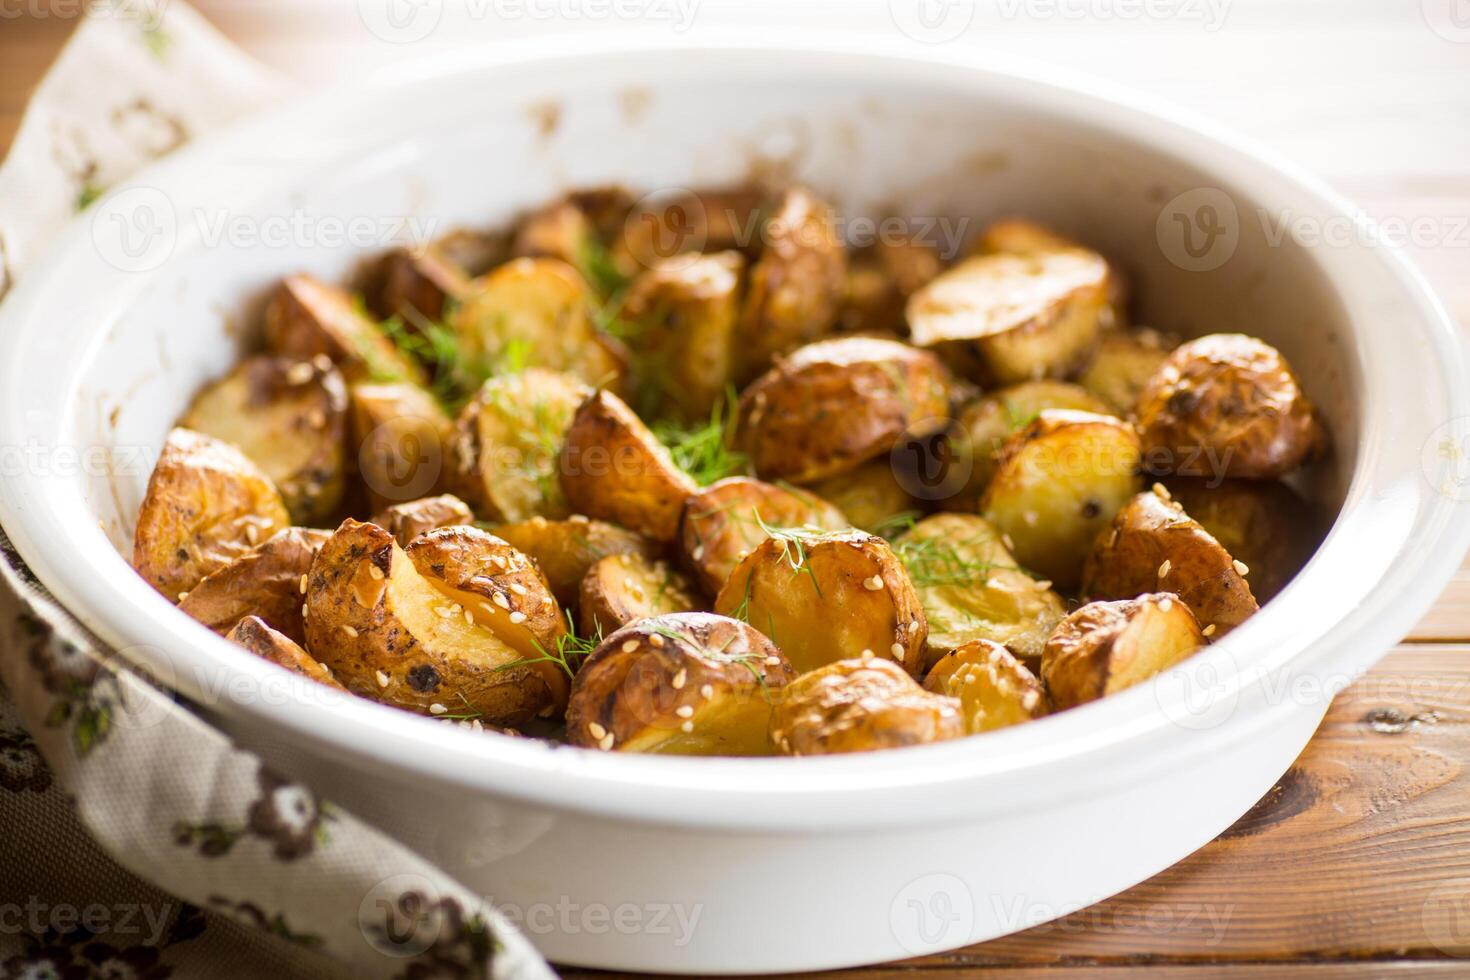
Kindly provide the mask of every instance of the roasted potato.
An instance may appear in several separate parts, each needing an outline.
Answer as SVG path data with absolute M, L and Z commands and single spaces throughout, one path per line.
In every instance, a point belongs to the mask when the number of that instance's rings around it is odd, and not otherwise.
M 739 252 L 726 252 L 659 263 L 641 274 L 631 285 L 622 306 L 621 317 L 633 325 L 629 341 L 641 387 L 649 404 L 638 406 L 652 416 L 670 415 L 687 420 L 707 418 L 723 398 L 733 376 L 734 334 L 738 320 L 745 259 Z
M 968 440 L 968 455 L 972 462 L 971 475 L 956 505 L 975 504 L 994 475 L 997 455 L 1012 435 L 1035 419 L 1043 409 L 1060 409 L 1080 411 L 1103 415 L 1114 414 L 1110 406 L 1077 385 L 1057 380 L 1044 379 L 1019 383 L 996 390 L 967 406 L 959 415 L 958 422 L 964 438 Z
M 369 505 L 374 511 L 419 498 L 438 487 L 446 474 L 445 451 L 452 423 L 438 403 L 425 389 L 409 383 L 354 384 L 349 389 L 352 441 Z
M 969 258 L 938 276 L 911 297 L 905 309 L 912 339 L 917 346 L 959 351 L 961 365 L 968 362 L 966 355 L 977 353 L 986 370 L 980 380 L 1006 384 L 1042 377 L 1065 377 L 1081 368 L 1091 355 L 1101 328 L 1113 321 L 1109 299 L 1109 266 L 1102 257 L 1088 250 L 1072 248 L 1026 254 L 1000 253 Z
M 1219 542 L 1185 512 L 1162 486 L 1139 494 L 1117 513 L 1110 525 L 1099 534 L 1083 567 L 1082 594 L 1091 599 L 1126 599 L 1148 592 L 1167 591 L 1178 595 L 1210 636 L 1224 635 L 1255 613 L 1258 607 L 1246 578 L 1249 567 L 1232 557 Z
M 387 507 L 373 516 L 371 522 L 389 531 L 401 547 L 406 547 L 419 535 L 438 528 L 472 524 L 475 519 L 471 510 L 461 499 L 449 493 L 437 496 L 425 497 Z
M 442 322 L 449 311 L 471 290 L 471 278 L 439 248 L 429 246 L 422 248 L 396 250 L 385 256 L 378 268 L 379 279 L 376 312 L 383 317 L 397 316 L 402 318 L 405 330 L 417 330 L 425 321 Z
M 400 708 L 437 716 L 470 716 L 495 725 L 515 725 L 558 712 L 565 699 L 568 677 L 552 651 L 530 657 L 512 643 L 532 636 L 529 627 L 503 635 L 497 627 L 509 623 L 510 615 L 488 620 L 478 600 L 467 606 L 426 579 L 387 531 L 374 525 L 347 519 L 316 555 L 308 580 L 306 627 L 307 647 L 348 690 Z M 505 590 L 536 612 L 540 604 Z
M 1153 593 L 1122 601 L 1089 603 L 1067 616 L 1049 639 L 1042 660 L 1042 677 L 1055 709 L 1062 710 L 1118 692 L 1150 678 L 1176 664 L 1208 643 L 1188 606 L 1170 593 Z
M 1126 418 L 1133 416 L 1141 391 L 1166 360 L 1172 344 L 1156 330 L 1144 329 L 1106 331 L 1101 337 L 1091 362 L 1078 377 L 1078 384 L 1102 401 L 1110 412 Z
M 625 553 L 604 558 L 595 563 L 581 582 L 577 623 L 581 632 L 604 636 L 636 620 L 702 609 L 704 605 L 689 581 L 666 561 L 646 559 L 636 554 Z
M 221 634 L 227 634 L 246 617 L 258 617 L 297 644 L 304 642 L 302 585 L 317 552 L 330 535 L 327 531 L 292 527 L 277 533 L 201 580 L 179 603 L 179 609 L 200 623 Z
M 329 518 L 341 502 L 345 486 L 347 393 L 340 371 L 322 354 L 310 361 L 263 355 L 245 359 L 228 375 L 199 393 L 178 424 L 234 445 L 259 466 L 276 485 L 294 521 L 303 525 Z
M 643 536 L 601 520 L 591 520 L 583 515 L 573 515 L 569 519 L 553 521 L 536 516 L 524 522 L 498 525 L 493 532 L 533 559 L 546 577 L 558 601 L 567 607 L 575 607 L 579 597 L 580 583 L 594 564 L 608 555 L 633 554 L 651 560 L 659 555 L 659 545 Z
M 759 253 L 764 194 L 757 189 L 736 189 L 724 191 L 709 190 L 673 195 L 652 195 L 625 213 L 619 233 L 615 236 L 610 250 L 614 263 L 629 278 L 680 255 L 738 250 L 748 254 Z
M 1215 334 L 1191 341 L 1174 350 L 1145 386 L 1138 400 L 1137 417 L 1143 440 L 1145 465 L 1151 473 L 1218 478 L 1277 479 L 1324 451 L 1326 436 L 1313 408 L 1281 353 L 1262 341 L 1240 334 Z
M 892 341 L 862 337 L 843 337 L 809 344 L 784 359 L 745 390 L 740 399 L 734 438 L 735 447 L 748 454 L 759 476 L 805 484 L 851 471 L 867 461 L 887 453 L 902 436 L 922 436 L 940 428 L 948 417 L 952 377 L 935 355 Z
M 510 235 L 503 231 L 490 231 L 475 229 L 456 228 L 435 240 L 430 247 L 444 260 L 470 277 L 480 276 L 510 259 Z
M 530 215 L 516 231 L 512 246 L 513 254 L 517 257 L 557 259 L 577 269 L 583 268 L 590 250 L 597 247 L 597 233 L 591 220 L 581 207 L 568 199 L 562 199 Z
M 1010 438 L 1001 451 L 994 474 L 981 500 L 980 511 L 1009 539 L 1011 551 L 1022 566 L 1039 573 L 1065 591 L 1079 582 L 1082 562 L 1101 528 L 1142 488 L 1137 472 L 1140 452 L 1138 435 L 1130 425 L 1112 416 L 1064 410 L 1043 410 L 1033 421 Z
M 904 306 L 909 296 L 941 273 L 944 263 L 935 249 L 910 236 L 899 237 L 882 237 L 871 247 L 853 256 L 848 265 L 846 294 L 840 318 L 842 329 L 853 332 L 891 332 L 896 334 L 905 331 Z
M 322 283 L 308 275 L 295 275 L 284 280 L 269 301 L 265 313 L 265 343 L 270 352 L 297 360 L 309 360 L 323 354 L 337 365 L 348 382 L 369 381 L 424 383 L 425 376 L 421 366 L 399 349 L 358 306 L 353 297 L 343 290 Z
M 739 328 L 740 380 L 753 378 L 769 368 L 776 357 L 823 336 L 836 324 L 846 293 L 846 251 L 831 208 L 801 188 L 787 191 L 764 224 L 763 250 L 750 275 L 750 281 Z
M 567 714 L 567 735 L 573 745 L 606 750 L 692 755 L 752 756 L 773 754 L 769 731 L 773 697 L 796 675 L 775 644 L 747 624 L 719 616 L 695 612 L 639 620 L 607 636 L 585 662 L 575 678 Z
M 598 330 L 594 323 L 594 297 L 584 279 L 572 267 L 557 259 L 516 259 L 475 280 L 451 318 L 464 362 L 484 376 L 516 367 L 532 366 L 565 372 L 590 385 L 621 385 L 626 369 L 626 355 L 618 343 Z
M 771 736 L 778 749 L 785 755 L 818 755 L 877 750 L 930 743 L 956 738 L 965 734 L 959 699 L 926 691 L 895 663 L 876 656 L 837 661 L 804 674 L 786 686 L 777 700 Z
M 287 670 L 336 690 L 346 691 L 325 666 L 313 658 L 293 639 L 274 629 L 264 620 L 256 616 L 247 616 L 239 621 L 228 633 L 226 638 L 256 655 Z
M 698 490 L 697 484 L 674 464 L 669 452 L 624 401 L 607 391 L 597 391 L 580 404 L 567 430 L 561 450 L 559 470 L 562 490 L 571 510 L 626 527 L 661 542 L 673 541 L 677 535 L 684 499 Z
M 894 540 L 893 549 L 903 563 L 916 590 L 928 624 L 925 667 L 977 640 L 995 641 L 1034 668 L 1039 665 L 1042 648 L 1067 608 L 1059 595 L 1021 569 L 1001 539 L 1000 533 L 982 517 L 948 512 L 923 519 Z
M 900 664 L 912 674 L 920 673 L 927 627 L 920 601 L 900 561 L 882 538 L 856 530 L 825 532 L 803 529 L 782 529 L 755 548 L 736 568 L 715 599 L 715 611 L 750 623 L 777 643 L 798 671 L 804 673 L 837 661 L 861 656 L 865 651 Z
M 170 431 L 151 474 L 134 533 L 133 565 L 140 575 L 169 600 L 178 602 L 206 576 L 226 566 L 291 523 L 280 494 L 267 476 L 236 447 L 182 427 Z
M 840 511 L 852 526 L 875 533 L 892 525 L 895 520 L 918 511 L 921 504 L 907 489 L 900 479 L 890 458 L 880 457 L 846 473 L 813 483 L 808 490 Z
M 1227 479 L 1219 482 L 1179 477 L 1170 479 L 1166 485 L 1173 498 L 1234 557 L 1249 567 L 1250 590 L 1259 603 L 1265 603 L 1279 593 L 1309 559 L 1322 529 L 1310 506 L 1287 485 L 1273 481 Z
M 971 245 L 972 254 L 1011 253 L 1025 255 L 1069 249 L 1085 248 L 1081 243 L 1035 222 L 1020 218 L 1010 218 L 997 221 L 987 226 Z M 1127 283 L 1121 273 L 1109 262 L 1108 279 L 1108 296 L 1114 311 L 1112 325 L 1116 326 L 1126 321 Z
M 522 372 L 490 378 L 457 416 L 449 440 L 449 485 L 479 512 L 492 520 L 521 521 L 537 515 L 555 519 L 569 514 L 557 469 L 563 440 L 578 408 L 592 392 L 572 375 L 530 367 Z
M 713 597 L 722 588 L 739 562 L 769 536 L 766 528 L 812 528 L 822 530 L 840 530 L 851 526 L 843 513 L 820 498 L 798 488 L 780 486 L 745 477 L 734 477 L 716 482 L 685 499 L 680 526 L 680 542 L 686 565 L 693 571 L 705 592 Z
M 959 699 L 966 733 L 973 735 L 1029 721 L 1044 716 L 1048 711 L 1045 692 L 1034 674 L 1001 645 L 979 638 L 948 654 L 933 667 L 925 679 L 924 688 L 930 692 Z

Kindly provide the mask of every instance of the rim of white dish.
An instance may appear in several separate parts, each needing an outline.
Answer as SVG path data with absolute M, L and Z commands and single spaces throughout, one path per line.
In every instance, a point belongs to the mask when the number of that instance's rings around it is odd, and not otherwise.
M 1419 331 L 1413 345 L 1379 338 L 1377 353 L 1396 353 L 1401 363 L 1391 372 L 1375 359 L 1372 338 L 1358 337 L 1362 391 L 1359 455 L 1339 519 L 1306 569 L 1250 622 L 1177 669 L 1179 684 L 1148 683 L 1038 723 L 950 743 L 858 756 L 793 759 L 668 758 L 601 753 L 473 733 L 353 697 L 331 706 L 218 700 L 215 708 L 314 746 L 309 752 L 380 766 L 484 796 L 514 798 L 552 808 L 669 825 L 808 831 L 958 820 L 1106 787 L 1208 752 L 1221 738 L 1242 739 L 1301 702 L 1260 696 L 1272 680 L 1339 670 L 1344 682 L 1394 642 L 1427 610 L 1470 546 L 1470 508 L 1432 490 L 1415 465 L 1385 458 L 1395 430 L 1433 400 L 1449 407 L 1444 420 L 1470 415 L 1466 350 L 1451 319 L 1416 272 L 1394 250 L 1375 249 L 1398 286 L 1398 309 Z M 526 41 L 441 55 L 306 96 L 193 143 L 126 183 L 164 189 L 181 206 L 209 203 L 211 163 L 229 160 L 237 177 L 256 140 L 307 146 L 325 130 L 342 136 L 340 120 L 391 89 L 424 89 L 469 76 L 587 78 L 605 86 L 657 87 L 681 79 L 747 74 L 791 79 L 888 76 L 997 95 L 1101 121 L 1260 192 L 1267 201 L 1289 190 L 1293 203 L 1368 224 L 1360 212 L 1314 178 L 1256 145 L 1142 95 L 1080 74 L 994 56 L 808 33 L 774 39 L 737 36 L 695 43 L 631 32 L 623 36 Z M 133 573 L 88 512 L 77 485 L 29 472 L 0 483 L 0 521 L 41 581 L 88 626 L 144 669 L 170 677 L 170 664 L 200 657 L 259 686 L 276 670 L 188 619 Z M 124 273 L 97 260 L 85 220 L 77 220 L 0 308 L 0 445 L 55 444 L 70 427 L 77 376 L 109 324 L 66 317 L 78 294 L 106 298 L 120 311 L 151 274 Z M 39 331 L 49 345 L 71 351 L 73 368 L 38 385 Z M 1396 539 L 1363 533 L 1391 505 Z M 1357 596 L 1342 616 L 1332 595 Z M 1219 728 L 1197 721 L 1219 712 Z

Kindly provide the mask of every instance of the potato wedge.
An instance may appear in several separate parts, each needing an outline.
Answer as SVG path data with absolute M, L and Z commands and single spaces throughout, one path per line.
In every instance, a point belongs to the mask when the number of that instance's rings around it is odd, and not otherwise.
M 866 337 L 842 337 L 810 344 L 783 359 L 742 393 L 734 437 L 735 447 L 747 453 L 761 478 L 807 483 L 849 472 L 866 462 L 889 452 L 901 436 L 922 436 L 940 428 L 948 417 L 953 378 L 935 355 L 900 343 Z
M 1025 254 L 1000 253 L 969 258 L 938 276 L 911 297 L 905 310 L 913 343 L 925 348 L 971 348 L 983 361 L 987 377 L 977 379 L 1007 384 L 1042 377 L 1065 377 L 1081 368 L 1091 355 L 1101 327 L 1112 322 L 1107 261 L 1095 253 L 1084 249 L 1066 249 Z
M 1159 485 L 1134 497 L 1099 535 L 1084 564 L 1081 593 L 1089 599 L 1126 599 L 1148 592 L 1167 591 L 1178 595 L 1194 614 L 1208 636 L 1223 636 L 1255 613 L 1258 607 L 1246 577 L 1249 567 L 1235 559 Z
M 958 501 L 952 503 L 957 506 L 977 503 L 994 474 L 999 453 L 1011 436 L 1033 420 L 1044 409 L 1065 409 L 1104 415 L 1115 414 L 1109 405 L 1075 384 L 1050 379 L 1019 383 L 996 390 L 967 406 L 959 415 L 958 422 L 969 443 L 968 450 L 972 465 L 971 475 Z
M 446 449 L 452 423 L 438 403 L 424 388 L 408 383 L 372 384 L 362 383 L 349 387 L 352 443 L 370 507 L 377 510 L 416 499 L 433 492 L 447 474 Z
M 1140 329 L 1106 331 L 1101 337 L 1091 362 L 1077 378 L 1078 384 L 1101 400 L 1110 412 L 1125 418 L 1132 417 L 1142 390 L 1168 357 L 1172 344 L 1159 331 L 1144 328 Z
M 604 558 L 593 565 L 581 582 L 577 621 L 580 632 L 598 635 L 607 635 L 634 621 L 665 615 L 701 610 L 705 605 L 689 581 L 665 561 L 648 559 L 636 554 L 625 553 Z
M 980 511 L 1011 541 L 1011 551 L 1021 565 L 1046 577 L 1064 591 L 1073 588 L 1080 579 L 1082 562 L 1101 528 L 1142 488 L 1138 470 L 1140 452 L 1139 437 L 1130 425 L 1112 416 L 1062 410 L 1046 410 L 1011 438 L 1001 451 L 994 474 L 981 500 Z
M 1221 482 L 1175 477 L 1166 483 L 1170 494 L 1231 556 L 1242 561 L 1249 569 L 1250 591 L 1262 605 L 1276 595 L 1303 567 L 1319 542 L 1323 526 L 1318 514 L 1286 484 L 1273 481 L 1227 479 Z
M 1230 477 L 1273 479 L 1286 475 L 1325 450 L 1327 435 L 1289 365 L 1278 351 L 1258 339 L 1239 334 L 1215 334 L 1191 341 L 1174 350 L 1141 392 L 1136 412 L 1143 439 L 1145 466 L 1153 473 L 1215 478 Z
M 669 452 L 624 401 L 608 391 L 598 391 L 581 403 L 565 435 L 560 456 L 560 484 L 571 510 L 618 524 L 663 543 L 676 539 L 684 499 L 698 490 L 697 484 L 675 465 Z
M 564 438 L 575 414 L 592 391 L 572 375 L 532 367 L 521 372 L 490 378 L 456 417 L 449 443 L 449 485 L 489 520 L 521 521 L 537 515 L 558 520 L 569 513 L 557 470 Z
M 308 578 L 306 630 L 307 647 L 351 692 L 411 711 L 441 717 L 472 717 L 493 725 L 516 725 L 559 710 L 566 688 L 547 661 L 528 658 L 493 627 L 477 618 L 478 606 L 454 609 L 455 601 L 424 577 L 385 529 L 348 519 L 341 525 L 317 555 Z
M 917 593 L 928 624 L 924 668 L 978 639 L 1001 644 L 1032 668 L 1038 667 L 1045 642 L 1066 611 L 1065 602 L 1044 582 L 1039 582 L 1020 567 L 1004 544 L 998 529 L 977 515 L 943 513 L 923 519 L 895 539 L 892 546 L 907 571 Z
M 171 601 L 178 602 L 206 576 L 230 564 L 291 523 L 281 496 L 269 478 L 239 450 L 210 436 L 177 427 L 170 432 L 151 474 L 134 533 L 133 566 L 146 581 Z
M 229 375 L 198 393 L 178 425 L 230 443 L 255 462 L 276 485 L 295 523 L 308 524 L 327 519 L 341 502 L 345 486 L 346 456 L 347 392 L 340 372 L 323 355 L 309 361 L 263 355 L 244 359 Z
M 611 751 L 696 755 L 753 756 L 773 754 L 769 731 L 773 695 L 791 681 L 795 673 L 776 646 L 746 623 L 697 611 L 637 621 L 607 636 L 587 660 L 575 678 L 567 714 L 567 736 L 574 745 Z
M 572 267 L 557 259 L 515 259 L 477 280 L 452 315 L 451 325 L 458 334 L 463 361 L 486 377 L 513 367 L 535 366 L 565 372 L 590 385 L 621 385 L 626 369 L 626 358 L 618 343 L 598 330 L 594 323 L 594 297 L 584 279 Z
M 535 516 L 527 521 L 496 526 L 494 533 L 533 559 L 546 577 L 558 601 L 565 607 L 575 607 L 579 598 L 580 583 L 596 562 L 609 555 L 634 554 L 651 561 L 659 555 L 659 545 L 643 536 L 603 521 L 589 519 L 583 515 L 574 515 L 567 519 L 554 521 Z
M 956 738 L 965 734 L 959 699 L 926 691 L 895 663 L 878 657 L 839 660 L 798 677 L 781 691 L 772 723 L 772 739 L 783 754 L 797 756 L 870 751 L 930 743 Z
M 1000 219 L 987 226 L 972 244 L 971 254 L 1009 253 L 1025 255 L 1069 249 L 1086 248 L 1081 243 L 1033 221 L 1022 218 Z M 1109 263 L 1108 276 L 1108 297 L 1113 310 L 1112 325 L 1117 326 L 1126 322 L 1128 283 L 1116 267 Z
M 738 565 L 715 599 L 715 611 L 750 623 L 777 643 L 800 674 L 866 652 L 894 661 L 913 674 L 920 673 L 927 625 L 918 597 L 900 561 L 882 538 L 856 530 L 827 532 L 802 529 L 773 529 L 774 535 L 759 545 Z
M 765 528 L 808 527 L 823 530 L 841 530 L 851 525 L 840 511 L 818 497 L 799 488 L 779 486 L 744 477 L 733 477 L 711 484 L 685 500 L 681 522 L 680 542 L 686 565 L 693 571 L 705 592 L 712 596 L 719 592 L 741 560 L 769 536 Z
M 399 249 L 387 254 L 378 266 L 378 293 L 375 310 L 382 317 L 398 316 L 402 318 L 405 329 L 412 331 L 423 321 L 442 322 L 445 316 L 471 290 L 471 277 L 439 248 L 431 245 L 423 248 Z
M 845 516 L 850 525 L 874 533 L 893 525 L 894 521 L 917 513 L 921 508 L 921 501 L 911 495 L 897 475 L 893 461 L 887 457 L 880 457 L 846 473 L 812 483 L 808 488 L 815 495 L 833 506 Z
M 835 326 L 846 292 L 846 250 L 832 209 L 804 189 L 795 187 L 784 194 L 763 226 L 763 250 L 753 269 L 739 328 L 740 380 L 752 379 L 769 368 L 775 358 L 823 336 Z
M 1061 710 L 1109 695 L 1146 680 L 1180 662 L 1208 643 L 1189 608 L 1173 594 L 1153 593 L 1122 601 L 1088 603 L 1065 618 L 1049 640 L 1042 658 L 1042 677 L 1055 708 Z
M 734 372 L 734 338 L 740 310 L 741 287 L 746 259 L 738 252 L 729 251 L 662 262 L 642 273 L 631 285 L 622 306 L 621 317 L 633 326 L 628 343 L 633 352 L 640 393 L 639 408 L 647 418 L 669 415 L 686 420 L 706 419 L 724 397 Z
M 438 528 L 472 524 L 475 519 L 471 510 L 462 500 L 450 494 L 443 494 L 392 505 L 375 514 L 370 521 L 390 532 L 400 546 L 406 548 L 419 535 Z
M 179 610 L 224 636 L 246 617 L 257 617 L 296 643 L 304 643 L 302 584 L 317 552 L 330 535 L 327 531 L 296 527 L 280 531 L 198 582 L 179 603 Z
M 339 288 L 327 285 L 308 275 L 295 275 L 284 279 L 269 301 L 265 313 L 265 343 L 270 352 L 297 360 L 310 360 L 322 354 L 337 364 L 348 383 L 367 381 L 425 383 L 423 368 L 400 350 L 359 307 L 351 295 Z
M 295 640 L 272 628 L 267 622 L 256 616 L 247 616 L 239 621 L 227 634 L 226 638 L 254 654 L 291 672 L 336 690 L 346 692 L 325 666 L 310 656 Z
M 959 699 L 966 733 L 973 735 L 1026 722 L 1047 714 L 1047 699 L 1039 679 L 1003 646 L 981 638 L 966 644 L 942 658 L 925 677 L 924 688 L 930 692 Z

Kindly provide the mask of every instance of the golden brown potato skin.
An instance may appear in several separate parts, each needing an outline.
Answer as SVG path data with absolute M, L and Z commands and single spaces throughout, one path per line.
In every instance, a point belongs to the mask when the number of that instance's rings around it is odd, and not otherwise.
M 762 210 L 766 207 L 765 192 L 756 188 L 737 188 L 726 190 L 708 189 L 670 196 L 659 195 L 625 211 L 619 228 L 615 230 L 610 251 L 617 267 L 629 278 L 680 255 L 738 250 L 747 255 L 758 254 L 761 246 L 760 233 Z
M 768 755 L 772 750 L 768 734 L 772 698 L 796 675 L 775 644 L 745 623 L 706 613 L 685 613 L 641 620 L 610 634 L 591 654 L 575 678 L 567 715 L 567 736 L 573 745 L 606 750 L 711 755 Z
M 560 457 L 560 482 L 571 510 L 623 526 L 663 543 L 675 540 L 685 498 L 697 491 L 697 484 L 675 465 L 668 451 L 641 420 L 620 398 L 604 390 L 595 393 L 581 404 L 567 429 Z
M 235 447 L 181 427 L 170 431 L 149 481 L 135 531 L 133 566 L 146 581 L 171 601 L 178 602 L 206 576 L 226 566 L 291 523 L 289 515 L 277 489 L 260 469 Z
M 373 322 L 362 314 L 346 291 L 323 283 L 308 275 L 294 275 L 285 279 L 269 301 L 265 314 L 265 337 L 267 350 L 299 360 L 309 360 L 322 354 L 337 364 L 348 382 L 367 381 L 403 381 L 422 385 L 425 380 L 423 371 L 412 359 L 403 354 Z
M 537 516 L 525 522 L 498 525 L 493 532 L 533 559 L 546 577 L 557 599 L 563 606 L 574 607 L 578 600 L 580 583 L 594 564 L 608 555 L 633 554 L 651 560 L 659 555 L 659 546 L 646 537 L 604 521 L 592 520 L 583 515 L 574 515 L 565 520 L 551 521 Z
M 998 455 L 1010 437 L 1037 417 L 1042 410 L 1053 409 L 1082 411 L 1102 415 L 1115 414 L 1107 404 L 1077 385 L 1052 379 L 1041 379 L 1003 387 L 966 406 L 957 419 L 967 440 L 972 472 L 956 509 L 968 502 L 977 502 L 994 474 Z
M 242 360 L 229 375 L 201 391 L 178 424 L 230 443 L 255 462 L 277 486 L 294 522 L 307 525 L 330 517 L 341 502 L 345 486 L 346 454 L 347 392 L 341 374 L 324 355 L 309 361 L 263 355 Z
M 653 617 L 699 610 L 704 604 L 688 580 L 663 560 L 651 561 L 633 553 L 605 557 L 594 564 L 581 583 L 577 619 L 580 633 L 605 636 L 632 622 Z
M 1104 403 L 1108 411 L 1125 418 L 1133 417 L 1142 390 L 1167 359 L 1170 349 L 1176 345 L 1158 331 L 1146 328 L 1106 331 L 1102 336 L 1092 359 L 1077 379 L 1077 383 Z
M 892 460 L 887 457 L 880 457 L 846 473 L 810 484 L 807 489 L 841 513 L 852 526 L 874 533 L 893 525 L 895 520 L 921 512 L 922 502 L 911 495 L 897 475 Z M 846 525 L 820 525 L 836 527 Z
M 777 642 L 793 665 L 802 673 L 870 651 L 877 657 L 894 660 L 915 676 L 921 671 L 927 624 L 919 599 L 901 562 L 882 538 L 859 531 L 816 532 L 784 530 L 756 547 L 736 568 L 715 599 L 714 611 L 749 622 Z
M 1091 599 L 1127 599 L 1146 592 L 1166 591 L 1174 593 L 1188 606 L 1204 629 L 1212 629 L 1210 636 L 1222 636 L 1249 618 L 1259 608 L 1249 585 L 1230 553 L 1160 487 L 1138 494 L 1099 535 L 1083 567 L 1082 594 Z
M 299 675 L 340 691 L 346 691 L 335 679 L 327 668 L 308 654 L 295 640 L 272 628 L 267 622 L 256 616 L 247 616 L 236 624 L 225 637 L 264 659 Z
M 876 657 L 841 660 L 800 676 L 782 691 L 772 723 L 772 738 L 783 755 L 819 755 L 878 750 L 937 742 L 965 735 L 958 699 L 924 690 L 895 663 Z
M 941 659 L 925 677 L 924 688 L 930 692 L 960 699 L 967 734 L 975 735 L 1043 717 L 1048 711 L 1047 698 L 1039 680 L 1002 645 L 981 639 L 967 643 Z
M 475 518 L 471 510 L 462 500 L 450 494 L 443 494 L 392 505 L 375 514 L 369 521 L 390 532 L 400 546 L 406 548 L 419 535 L 438 528 L 472 524 Z
M 446 452 L 452 422 L 428 391 L 416 385 L 404 383 L 375 384 L 363 383 L 350 386 L 352 447 L 370 507 L 376 511 L 432 493 L 442 482 L 448 467 Z
M 685 500 L 681 525 L 680 542 L 686 564 L 694 573 L 705 592 L 712 596 L 719 592 L 739 562 L 768 536 L 762 525 L 775 528 L 810 527 L 827 530 L 840 530 L 850 525 L 841 511 L 814 495 L 793 487 L 784 487 L 745 477 L 731 477 L 709 485 Z
M 432 246 L 421 248 L 395 250 L 384 257 L 379 267 L 380 280 L 377 311 L 383 316 L 400 316 L 406 329 L 415 330 L 421 321 L 441 322 L 451 305 L 464 297 L 470 289 L 470 277 L 440 249 Z
M 304 643 L 303 609 L 304 599 L 300 585 L 309 570 L 316 553 L 329 536 L 329 531 L 292 527 L 281 531 L 199 582 L 178 605 L 181 611 L 218 633 L 227 634 L 246 617 L 257 617 L 296 643 Z
M 904 433 L 919 436 L 936 430 L 948 416 L 953 379 L 936 355 L 897 342 L 865 337 L 842 337 L 810 344 L 785 358 L 745 390 L 740 399 L 734 445 L 748 454 L 757 473 L 763 478 L 808 483 L 848 472 L 889 451 Z
M 888 332 L 899 336 L 907 331 L 903 317 L 906 298 L 944 271 L 944 263 L 934 248 L 910 236 L 884 237 L 850 259 L 847 274 L 847 289 L 840 320 L 841 328 L 846 331 L 863 333 Z
M 1323 530 L 1320 516 L 1286 484 L 1273 481 L 1227 479 L 1219 482 L 1175 476 L 1167 481 L 1167 489 L 1189 514 L 1233 556 L 1247 565 L 1251 592 L 1262 605 L 1280 592 L 1310 558 Z
M 1326 433 L 1288 364 L 1278 351 L 1258 339 L 1239 334 L 1216 334 L 1189 341 L 1172 352 L 1138 397 L 1137 416 L 1144 443 L 1144 463 L 1150 472 L 1215 478 L 1232 477 L 1271 479 L 1282 477 L 1325 450 Z
M 1197 621 L 1184 603 L 1169 593 L 1150 593 L 1126 600 L 1088 603 L 1065 618 L 1049 640 L 1042 661 L 1042 677 L 1055 708 L 1061 710 L 1091 701 L 1141 682 L 1178 663 L 1207 644 Z

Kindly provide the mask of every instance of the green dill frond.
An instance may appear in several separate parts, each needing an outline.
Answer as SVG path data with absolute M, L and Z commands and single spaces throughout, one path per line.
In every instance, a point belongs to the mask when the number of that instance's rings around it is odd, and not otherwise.
M 905 567 L 915 587 L 929 587 L 953 585 L 972 585 L 983 586 L 993 572 L 1002 570 L 1025 571 L 1015 564 L 1005 564 L 969 557 L 972 548 L 992 543 L 987 540 L 972 538 L 957 542 L 939 538 L 901 538 L 893 543 L 893 550 Z
M 621 271 L 606 246 L 594 236 L 589 235 L 584 238 L 575 262 L 576 268 L 592 288 L 603 298 L 616 296 L 627 288 L 629 280 Z
M 713 408 L 708 422 L 691 427 L 669 420 L 656 422 L 653 428 L 654 434 L 670 451 L 675 463 L 702 486 L 747 471 L 748 459 L 745 454 L 735 450 L 729 445 L 729 430 L 735 416 L 735 396 L 732 388 Z

